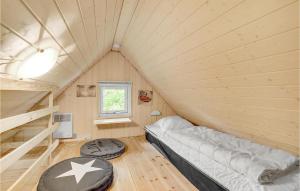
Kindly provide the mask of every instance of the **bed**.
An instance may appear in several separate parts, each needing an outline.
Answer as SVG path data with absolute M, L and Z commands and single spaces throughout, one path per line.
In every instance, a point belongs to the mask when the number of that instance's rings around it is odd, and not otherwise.
M 261 145 L 204 127 L 199 126 L 195 126 L 178 116 L 171 116 L 162 119 L 153 124 L 146 126 L 146 139 L 171 161 L 185 177 L 201 191 L 223 191 L 227 190 L 234 191 L 300 191 L 299 181 L 300 179 L 299 162 L 298 157 L 292 155 L 286 152 Z M 271 173 L 264 168 L 271 169 L 279 169 L 284 168 L 284 171 L 276 171 Z

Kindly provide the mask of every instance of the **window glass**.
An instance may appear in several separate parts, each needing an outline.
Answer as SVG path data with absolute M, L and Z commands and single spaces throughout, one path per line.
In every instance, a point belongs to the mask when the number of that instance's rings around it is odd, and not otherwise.
M 129 82 L 101 82 L 99 83 L 100 97 L 100 116 L 104 116 L 125 115 L 130 115 L 131 113 L 131 83 Z
M 125 99 L 126 95 L 125 94 L 125 89 L 121 88 L 113 88 L 115 89 L 109 88 L 105 88 L 103 94 L 103 111 L 108 113 L 111 112 L 117 112 L 126 111 L 125 104 L 126 100 Z

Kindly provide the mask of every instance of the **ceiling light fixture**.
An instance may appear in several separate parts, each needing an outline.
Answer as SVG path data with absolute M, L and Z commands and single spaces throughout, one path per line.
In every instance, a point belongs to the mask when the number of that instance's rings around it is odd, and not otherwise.
M 59 51 L 55 49 L 51 48 L 46 48 L 48 49 L 42 49 L 28 57 L 24 61 L 19 68 L 17 73 L 18 77 L 23 78 L 31 78 L 40 76 L 46 73 L 51 70 L 55 64 L 57 60 L 59 55 Z

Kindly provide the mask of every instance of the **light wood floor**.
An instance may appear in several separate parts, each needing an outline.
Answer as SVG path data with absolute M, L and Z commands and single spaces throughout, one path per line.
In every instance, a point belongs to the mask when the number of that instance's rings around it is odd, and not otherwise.
M 198 191 L 177 169 L 146 141 L 144 137 L 138 137 L 122 138 L 121 140 L 127 144 L 127 150 L 121 157 L 111 160 L 114 168 L 114 182 L 109 191 Z M 53 156 L 53 164 L 66 159 L 80 155 L 80 146 L 85 142 L 73 142 L 71 143 L 62 143 L 54 153 Z M 25 186 L 29 190 L 35 190 L 36 185 L 32 184 L 30 189 L 30 185 Z

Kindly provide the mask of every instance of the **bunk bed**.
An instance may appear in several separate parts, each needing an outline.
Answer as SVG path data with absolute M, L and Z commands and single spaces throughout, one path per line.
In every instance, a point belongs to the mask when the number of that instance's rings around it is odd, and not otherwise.
M 234 191 L 297 191 L 300 189 L 299 182 L 300 175 L 298 158 L 284 151 L 257 144 L 247 140 L 242 139 L 204 127 L 194 126 L 189 122 L 177 116 L 170 116 L 162 119 L 151 125 L 145 127 L 147 140 L 168 159 L 173 163 L 183 175 L 201 191 L 223 191 L 227 190 Z M 278 169 L 271 172 L 267 169 Z

